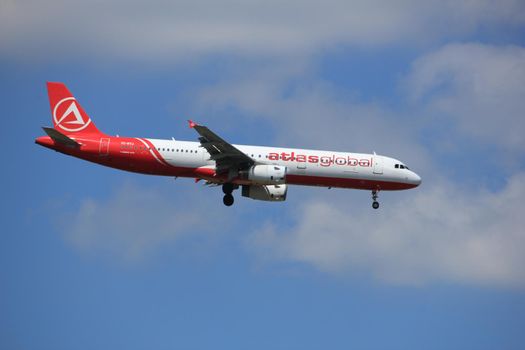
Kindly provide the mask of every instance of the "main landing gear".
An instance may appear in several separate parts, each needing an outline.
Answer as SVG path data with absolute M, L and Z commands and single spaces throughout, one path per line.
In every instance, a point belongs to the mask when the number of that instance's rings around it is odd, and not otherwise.
M 224 205 L 228 206 L 232 206 L 234 202 L 234 198 L 232 194 L 233 190 L 234 190 L 239 187 L 238 186 L 231 183 L 224 183 L 222 187 L 223 193 L 225 194 L 223 198 L 223 201 Z
M 378 196 L 378 192 L 377 190 L 373 190 L 372 193 L 372 197 L 373 201 L 372 206 L 374 209 L 378 209 L 379 207 L 379 202 L 377 200 Z

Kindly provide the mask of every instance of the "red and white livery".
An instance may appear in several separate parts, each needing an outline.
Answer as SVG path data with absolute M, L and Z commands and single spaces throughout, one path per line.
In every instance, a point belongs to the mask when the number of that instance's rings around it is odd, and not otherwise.
M 223 203 L 229 207 L 234 203 L 233 191 L 241 187 L 242 196 L 265 201 L 285 201 L 289 185 L 300 185 L 347 188 L 372 191 L 373 208 L 378 209 L 377 195 L 379 191 L 402 190 L 417 187 L 421 182 L 421 178 L 401 161 L 381 155 L 316 150 L 237 145 L 230 144 L 205 126 L 189 121 L 189 126 L 199 134 L 198 142 L 113 136 L 107 135 L 98 130 L 94 123 L 64 84 L 51 82 L 47 84 L 54 128 L 44 127 L 47 136 L 38 137 L 34 142 L 62 153 L 113 168 L 144 174 L 193 178 L 204 181 L 208 184 L 221 185 L 224 193 Z

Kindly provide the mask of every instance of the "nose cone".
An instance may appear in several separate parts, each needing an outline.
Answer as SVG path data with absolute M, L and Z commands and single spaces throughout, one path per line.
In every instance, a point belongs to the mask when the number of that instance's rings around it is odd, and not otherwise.
M 416 187 L 420 185 L 422 181 L 420 176 L 414 172 L 411 172 L 411 174 L 409 178 L 410 183 L 414 185 Z

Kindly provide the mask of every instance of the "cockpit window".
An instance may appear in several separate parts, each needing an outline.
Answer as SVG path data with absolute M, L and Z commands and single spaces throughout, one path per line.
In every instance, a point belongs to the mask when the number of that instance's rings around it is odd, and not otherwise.
M 406 166 L 402 164 L 395 164 L 395 168 L 398 169 L 398 168 L 402 169 L 406 169 L 408 170 L 410 169 Z

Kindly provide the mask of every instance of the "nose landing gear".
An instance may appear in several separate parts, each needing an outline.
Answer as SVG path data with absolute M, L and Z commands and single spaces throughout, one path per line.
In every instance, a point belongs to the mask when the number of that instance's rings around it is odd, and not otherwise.
M 224 205 L 229 206 L 233 205 L 234 201 L 234 198 L 232 194 L 225 194 L 223 198 L 223 201 Z
M 234 198 L 232 194 L 233 190 L 234 190 L 239 187 L 238 186 L 231 183 L 224 183 L 222 187 L 223 193 L 225 194 L 223 198 L 223 204 L 227 206 L 232 206 L 234 202 Z
M 374 209 L 378 209 L 379 207 L 379 202 L 377 201 L 378 195 L 378 190 L 373 190 L 372 193 L 372 197 L 373 201 L 372 206 Z

